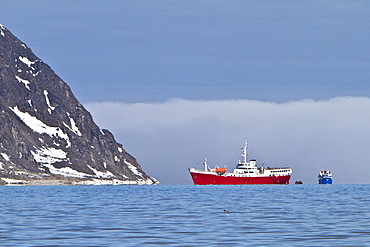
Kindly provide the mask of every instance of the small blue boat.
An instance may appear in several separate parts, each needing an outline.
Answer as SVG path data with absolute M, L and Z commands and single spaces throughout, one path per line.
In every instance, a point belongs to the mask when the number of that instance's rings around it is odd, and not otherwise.
M 332 184 L 332 175 L 331 171 L 328 171 L 324 169 L 322 169 L 319 174 L 318 176 L 318 180 L 319 184 Z

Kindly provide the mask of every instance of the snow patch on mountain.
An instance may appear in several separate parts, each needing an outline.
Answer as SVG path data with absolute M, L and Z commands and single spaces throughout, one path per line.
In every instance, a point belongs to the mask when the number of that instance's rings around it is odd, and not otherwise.
M 67 153 L 60 149 L 52 148 L 48 147 L 50 148 L 42 147 L 44 148 L 36 149 L 35 151 L 31 151 L 35 161 L 39 163 L 46 164 L 52 164 L 57 162 L 66 161 L 68 160 L 67 155 Z
M 2 156 L 6 161 L 10 161 L 10 157 L 5 153 L 0 153 Z
M 26 112 L 23 112 L 18 109 L 18 105 L 14 107 L 9 107 L 25 124 L 35 132 L 41 134 L 47 134 L 52 137 L 61 138 L 66 140 L 67 144 L 66 148 L 70 147 L 71 144 L 68 135 L 63 132 L 59 127 L 51 127 L 47 125 L 40 120 Z
M 31 65 L 35 63 L 35 61 L 31 62 L 33 61 L 31 61 L 26 57 L 19 56 L 19 60 L 25 64 L 29 67 L 32 68 Z
M 50 101 L 48 97 L 48 92 L 49 91 L 45 90 L 42 92 L 44 93 L 46 102 L 48 106 L 48 111 L 50 115 L 52 112 L 55 108 L 56 107 L 51 106 Z
M 88 166 L 96 175 L 97 176 L 101 178 L 110 178 L 115 177 L 110 171 L 104 172 L 99 171 L 90 166 Z
M 7 184 L 16 185 L 23 184 L 27 182 L 26 180 L 22 180 L 16 179 L 5 178 L 1 177 L 1 180 L 5 181 Z
M 51 164 L 44 164 L 44 166 L 46 166 L 52 174 L 56 175 L 60 175 L 68 177 L 83 178 L 90 176 L 92 176 L 84 173 L 82 173 L 77 171 L 69 167 L 57 168 L 56 168 Z
M 31 70 L 25 72 L 32 74 L 34 78 L 35 77 L 41 72 L 39 71 L 37 71 L 32 65 L 36 63 L 37 61 L 41 61 L 39 60 L 31 61 L 26 57 L 19 56 L 18 59 L 29 67 L 30 69 Z
M 5 37 L 5 33 L 4 32 L 5 28 L 1 23 L 0 25 L 0 35 L 4 37 Z
M 19 82 L 24 84 L 27 89 L 30 90 L 29 84 L 31 83 L 27 80 L 21 79 L 20 77 L 16 76 L 15 77 Z
M 137 167 L 134 166 L 129 162 L 125 159 L 124 158 L 124 162 L 133 173 L 138 176 L 142 177 L 143 174 L 142 173 L 138 171 Z
M 65 127 L 66 127 L 75 134 L 79 136 L 83 136 L 82 135 L 79 129 L 76 124 L 76 123 L 73 118 L 69 117 L 70 121 L 70 126 L 64 122 L 63 123 Z

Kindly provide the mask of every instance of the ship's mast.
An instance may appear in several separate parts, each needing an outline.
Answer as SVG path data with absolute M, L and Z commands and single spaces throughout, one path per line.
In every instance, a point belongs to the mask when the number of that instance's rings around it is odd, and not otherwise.
M 246 165 L 247 161 L 247 155 L 248 141 L 246 140 L 244 148 L 242 148 L 242 155 L 244 158 L 244 162 Z
M 208 169 L 207 161 L 207 157 L 206 156 L 203 163 L 204 167 L 204 171 L 207 171 Z

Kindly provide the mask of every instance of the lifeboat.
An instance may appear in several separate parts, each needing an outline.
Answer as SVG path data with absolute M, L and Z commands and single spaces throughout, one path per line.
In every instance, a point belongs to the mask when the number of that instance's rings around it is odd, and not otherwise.
M 216 168 L 215 172 L 218 173 L 226 173 L 226 168 Z

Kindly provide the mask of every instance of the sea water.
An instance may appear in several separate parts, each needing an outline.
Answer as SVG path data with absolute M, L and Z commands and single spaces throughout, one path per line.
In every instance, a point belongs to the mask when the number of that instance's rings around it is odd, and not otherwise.
M 7 246 L 370 246 L 370 185 L 304 185 L 267 185 L 215 186 L 173 185 L 138 186 L 0 186 L 0 246 Z

